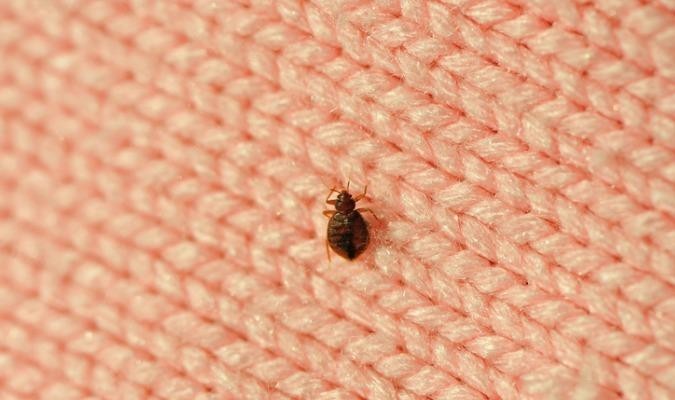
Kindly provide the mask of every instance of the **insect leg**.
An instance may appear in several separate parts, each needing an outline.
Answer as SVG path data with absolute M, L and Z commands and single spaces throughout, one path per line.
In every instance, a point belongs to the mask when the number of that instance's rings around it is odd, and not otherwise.
M 338 212 L 335 210 L 324 210 L 323 213 L 323 215 L 329 218 L 333 216 L 333 215 Z
M 325 243 L 326 247 L 326 254 L 330 265 L 331 261 L 331 257 L 330 254 L 329 243 L 327 239 L 326 239 Z
M 329 193 L 326 198 L 325 202 L 330 204 L 332 203 L 329 203 L 329 199 L 332 194 L 336 192 L 336 190 L 333 186 L 333 188 L 331 188 Z
M 359 208 L 355 210 L 364 213 L 362 212 L 367 212 L 371 214 L 375 219 L 379 220 L 379 218 L 377 216 L 371 209 L 367 208 Z
M 365 185 L 363 193 L 355 197 L 354 196 L 354 201 L 357 202 L 362 199 L 366 196 L 367 190 L 368 185 Z

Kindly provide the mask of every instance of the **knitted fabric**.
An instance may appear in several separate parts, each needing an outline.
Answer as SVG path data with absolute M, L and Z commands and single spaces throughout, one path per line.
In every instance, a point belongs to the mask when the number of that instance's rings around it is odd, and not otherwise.
M 0 399 L 403 399 L 675 399 L 675 1 L 664 0 L 0 0 Z M 371 243 L 353 263 L 326 252 L 325 194 L 348 183 L 354 196 L 369 188 L 359 206 L 370 208 Z

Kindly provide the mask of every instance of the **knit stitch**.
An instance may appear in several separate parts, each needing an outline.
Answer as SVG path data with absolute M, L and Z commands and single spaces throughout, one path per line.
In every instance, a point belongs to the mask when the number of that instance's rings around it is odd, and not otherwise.
M 374 399 L 629 399 L 662 400 L 675 398 L 675 1 L 657 0 L 1 0 L 0 15 L 0 399 L 309 399 L 313 400 Z M 368 205 L 380 218 L 370 218 L 371 244 L 355 262 L 326 256 L 325 194 L 349 181 L 355 194 L 368 184 Z

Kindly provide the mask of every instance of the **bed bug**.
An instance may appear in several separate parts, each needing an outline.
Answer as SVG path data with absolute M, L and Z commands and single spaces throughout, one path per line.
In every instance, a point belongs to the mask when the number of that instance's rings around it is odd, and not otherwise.
M 338 192 L 337 199 L 329 200 L 331 195 L 338 191 L 333 187 L 326 198 L 326 203 L 330 205 L 334 205 L 335 210 L 324 210 L 323 214 L 330 218 L 327 227 L 326 250 L 330 262 L 330 256 L 329 247 L 337 254 L 347 259 L 352 260 L 359 256 L 368 246 L 370 237 L 369 233 L 368 226 L 361 213 L 364 212 L 369 212 L 376 218 L 375 214 L 369 208 L 360 208 L 356 209 L 356 203 L 366 196 L 367 185 L 362 194 L 354 197 L 349 193 L 349 182 L 347 188 Z

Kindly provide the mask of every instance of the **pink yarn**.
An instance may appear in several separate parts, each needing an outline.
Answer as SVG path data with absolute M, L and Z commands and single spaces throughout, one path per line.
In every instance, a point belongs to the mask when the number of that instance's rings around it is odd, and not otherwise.
M 0 399 L 402 399 L 675 399 L 675 3 L 671 0 L 207 0 L 185 1 L 147 0 L 3 0 L 0 5 Z M 329 187 L 349 181 L 354 194 L 369 184 L 368 204 L 381 219 L 371 219 L 371 248 L 354 263 L 325 255 L 324 199 Z

